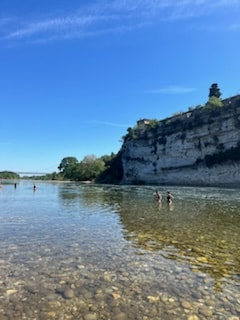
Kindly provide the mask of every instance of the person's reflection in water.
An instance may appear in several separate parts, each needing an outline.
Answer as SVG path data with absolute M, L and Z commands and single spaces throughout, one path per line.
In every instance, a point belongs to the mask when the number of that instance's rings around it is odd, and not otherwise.
M 157 202 L 157 207 L 159 211 L 162 207 L 162 201 L 157 201 L 156 204 Z

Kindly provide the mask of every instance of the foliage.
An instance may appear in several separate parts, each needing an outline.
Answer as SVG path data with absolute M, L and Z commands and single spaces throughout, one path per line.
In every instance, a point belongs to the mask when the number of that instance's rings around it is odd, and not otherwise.
M 105 164 L 103 160 L 97 158 L 93 155 L 87 155 L 89 156 L 85 156 L 83 160 L 79 162 L 78 161 L 75 157 L 68 157 L 63 159 L 60 164 L 58 168 L 60 168 L 64 167 L 64 170 L 62 172 L 64 179 L 67 179 L 76 181 L 93 180 L 97 178 L 105 168 Z
M 221 94 L 222 95 L 219 88 L 218 89 L 218 85 L 217 83 L 213 83 L 210 88 L 209 91 L 209 98 L 213 97 L 220 98 Z
M 79 181 L 95 181 L 101 183 L 118 183 L 122 180 L 123 173 L 121 157 L 121 151 L 116 156 L 113 152 L 111 155 L 105 155 L 99 158 L 93 155 L 88 155 L 84 157 L 82 161 L 78 162 L 77 158 L 73 157 L 64 157 L 58 167 L 62 170 L 59 173 L 55 172 L 41 176 L 22 177 L 25 179 L 38 180 L 56 180 L 60 181 L 64 180 Z
M 217 83 L 213 83 L 209 89 L 209 99 L 205 105 L 206 108 L 212 109 L 220 107 L 223 107 L 224 105 L 221 100 L 220 96 L 222 95 L 219 88 Z
M 128 134 L 124 137 L 128 140 L 132 140 L 137 138 L 136 132 L 136 128 L 131 128 L 130 126 L 127 130 Z
M 105 155 L 97 159 L 94 155 L 85 156 L 83 160 L 77 164 L 72 166 L 68 167 L 65 174 L 65 178 L 77 181 L 94 181 L 102 183 L 118 183 L 122 180 L 123 172 L 121 158 L 121 153 L 119 152 L 116 156 L 113 152 L 111 155 Z
M 185 111 L 178 111 L 174 113 L 173 114 L 172 116 L 174 117 L 182 115 L 184 112 Z
M 17 173 L 9 171 L 1 171 L 0 174 L 0 179 L 19 179 L 20 177 Z
M 201 104 L 199 104 L 195 106 L 195 109 L 199 109 L 203 107 Z
M 56 180 L 59 181 L 64 180 L 63 174 L 61 173 L 53 172 L 48 174 L 47 174 L 39 176 L 40 175 L 32 176 L 23 176 L 22 179 L 27 180 L 37 180 L 52 181 Z
M 133 127 L 129 127 L 127 130 L 127 134 L 126 135 L 122 137 L 123 142 L 125 142 L 131 140 L 137 139 L 139 136 L 139 127 L 138 125 Z M 157 119 L 152 119 L 147 121 L 149 122 L 146 125 L 145 123 L 145 128 L 146 132 L 150 130 L 154 129 L 158 126 L 159 122 Z
M 64 173 L 69 166 L 72 166 L 77 164 L 78 162 L 77 158 L 75 157 L 65 157 L 65 159 L 64 157 L 58 167 L 59 170 Z
M 152 129 L 157 127 L 157 126 L 159 122 L 157 119 L 151 119 L 153 120 L 149 120 L 149 122 L 148 127 Z
M 92 180 L 96 179 L 104 170 L 105 168 L 105 162 L 100 159 L 93 156 L 86 156 L 77 166 L 77 173 L 78 171 L 77 179 L 80 180 Z
M 219 98 L 215 96 L 211 96 L 205 106 L 207 108 L 212 109 L 220 107 L 223 107 L 224 106 L 220 98 Z
M 116 155 L 113 153 L 109 156 L 104 156 L 100 158 L 105 162 L 105 169 L 97 178 L 97 182 L 104 183 L 118 183 L 122 180 L 123 174 L 122 160 L 121 159 L 122 153 L 120 150 Z

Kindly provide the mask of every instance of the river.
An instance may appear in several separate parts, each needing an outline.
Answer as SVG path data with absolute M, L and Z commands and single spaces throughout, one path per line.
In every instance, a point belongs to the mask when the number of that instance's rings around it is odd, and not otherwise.
M 124 320 L 177 320 L 181 319 L 192 320 L 235 320 L 240 319 L 240 189 L 159 186 L 158 189 L 163 196 L 162 204 L 157 203 L 153 197 L 157 187 L 147 186 L 86 185 L 74 183 L 37 182 L 37 190 L 33 191 L 33 182 L 20 180 L 15 188 L 13 182 L 4 183 L 0 191 L 0 320 Z M 166 193 L 169 189 L 174 196 L 173 204 L 169 206 L 166 200 Z

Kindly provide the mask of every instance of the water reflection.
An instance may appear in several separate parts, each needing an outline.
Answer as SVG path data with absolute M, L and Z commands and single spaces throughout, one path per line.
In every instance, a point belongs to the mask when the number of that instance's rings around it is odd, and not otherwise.
M 215 279 L 215 289 L 220 290 L 222 282 L 239 281 L 240 250 L 239 243 L 240 220 L 239 207 L 239 191 L 235 189 L 195 188 L 173 188 L 174 200 L 173 205 L 167 205 L 166 196 L 166 188 L 162 188 L 163 201 L 160 205 L 154 199 L 154 188 L 137 186 L 98 186 L 94 185 L 82 186 L 72 184 L 72 187 L 62 185 L 59 191 L 60 199 L 67 205 L 72 202 L 76 205 L 76 199 L 86 211 L 92 208 L 99 208 L 99 211 L 109 210 L 118 213 L 124 232 L 124 237 L 136 247 L 142 249 L 142 253 L 152 251 L 158 251 L 165 258 L 188 264 L 193 272 L 204 272 Z
M 60 186 L 59 191 L 59 198 L 63 205 L 67 206 L 70 204 L 76 205 L 76 200 L 79 204 L 87 209 L 98 206 L 99 207 L 104 207 L 115 208 L 116 204 L 121 203 L 122 199 L 122 193 L 118 191 L 122 189 L 120 188 L 112 186 L 86 185 L 76 184 L 72 184 L 70 185 L 64 185 Z
M 170 188 L 174 198 L 173 206 L 167 206 L 166 195 L 167 188 L 159 188 L 164 198 L 160 207 L 154 197 L 155 188 L 146 186 L 112 186 L 82 185 L 74 183 L 38 183 L 38 192 L 33 192 L 32 185 L 26 182 L 19 185 L 15 190 L 12 185 L 4 187 L 0 194 L 0 285 L 0 319 L 8 320 L 29 319 L 72 319 L 163 319 L 168 320 L 191 319 L 234 319 L 240 315 L 239 270 L 239 243 L 240 219 L 238 210 L 239 206 L 239 190 L 233 189 Z
M 208 274 L 215 279 L 215 288 L 219 290 L 223 281 L 239 281 L 240 250 L 239 243 L 240 220 L 239 207 L 239 201 L 235 199 L 228 199 L 218 190 L 214 193 L 213 189 L 209 195 L 209 190 L 201 190 L 202 194 L 190 197 L 188 193 L 182 193 L 176 190 L 179 196 L 175 201 L 173 205 L 169 206 L 165 202 L 161 205 L 154 203 L 148 195 L 143 196 L 131 189 L 131 197 L 127 196 L 123 198 L 119 212 L 121 221 L 124 226 L 126 239 L 132 242 L 135 246 L 148 251 L 155 251 L 159 250 L 160 254 L 166 258 L 176 260 L 189 265 L 192 271 L 196 272 L 200 271 Z M 222 193 L 226 192 L 222 189 Z

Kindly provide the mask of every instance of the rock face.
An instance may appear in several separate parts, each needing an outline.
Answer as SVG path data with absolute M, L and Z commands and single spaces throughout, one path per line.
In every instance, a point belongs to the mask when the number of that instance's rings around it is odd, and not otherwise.
M 240 185 L 240 95 L 235 103 L 214 109 L 209 109 L 202 107 L 161 121 L 147 120 L 140 120 L 134 128 L 130 129 L 124 140 L 122 148 L 122 161 L 124 173 L 122 183 L 127 184 L 137 183 L 154 184 L 197 185 Z

